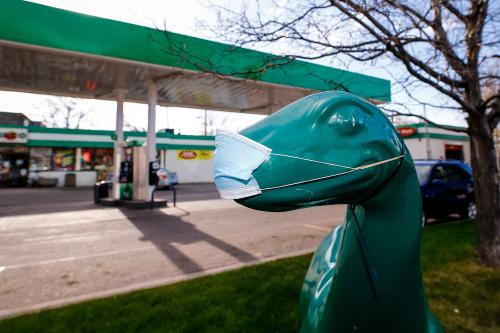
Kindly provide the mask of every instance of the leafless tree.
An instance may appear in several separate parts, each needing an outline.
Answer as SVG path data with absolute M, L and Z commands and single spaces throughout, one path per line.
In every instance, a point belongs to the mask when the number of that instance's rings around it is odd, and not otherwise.
M 458 110 L 464 114 L 471 143 L 471 150 L 477 208 L 478 254 L 483 263 L 493 266 L 500 266 L 500 206 L 499 175 L 494 139 L 494 132 L 500 120 L 500 75 L 498 66 L 500 42 L 500 2 L 484 0 L 465 0 L 459 1 L 437 0 L 407 1 L 383 0 L 292 0 L 286 2 L 274 3 L 254 1 L 245 3 L 238 9 L 230 8 L 218 8 L 219 20 L 216 30 L 219 36 L 224 35 L 231 44 L 242 46 L 266 46 L 280 50 L 293 50 L 293 52 L 282 52 L 281 59 L 285 59 L 284 64 L 297 59 L 311 60 L 324 58 L 365 63 L 381 63 L 388 66 L 400 66 L 401 70 L 391 70 L 395 82 L 410 98 L 444 109 Z M 414 93 L 422 86 L 431 88 L 443 97 L 438 104 Z M 415 113 L 392 109 L 393 114 L 411 115 Z M 262 71 L 276 64 L 272 61 L 262 65 Z
M 41 106 L 44 112 L 43 122 L 50 127 L 61 128 L 73 128 L 77 129 L 80 128 L 82 121 L 89 115 L 90 111 L 82 109 L 80 103 L 75 98 L 59 97 L 47 97 L 45 105 Z
M 216 128 L 221 128 L 228 124 L 229 118 L 227 113 L 222 114 L 222 113 L 210 111 L 208 110 L 204 110 L 203 115 L 198 116 L 197 118 L 201 123 L 204 128 L 204 135 L 215 135 Z
M 130 121 L 126 120 L 124 125 L 124 129 L 137 132 L 146 132 L 147 130 L 145 127 L 139 126 L 136 125 L 131 123 Z

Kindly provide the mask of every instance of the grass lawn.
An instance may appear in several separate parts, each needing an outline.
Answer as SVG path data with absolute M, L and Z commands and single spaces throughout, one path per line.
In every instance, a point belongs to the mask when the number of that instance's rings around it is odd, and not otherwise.
M 310 259 L 309 255 L 259 265 L 163 287 L 140 291 L 105 299 L 93 301 L 0 321 L 0 332 L 220 332 L 297 332 L 298 321 L 297 314 L 298 299 L 302 281 Z M 476 262 L 473 253 L 475 233 L 472 221 L 455 224 L 431 226 L 424 230 L 422 249 L 422 262 L 430 306 L 443 325 L 446 332 L 500 332 L 500 271 L 479 266 Z

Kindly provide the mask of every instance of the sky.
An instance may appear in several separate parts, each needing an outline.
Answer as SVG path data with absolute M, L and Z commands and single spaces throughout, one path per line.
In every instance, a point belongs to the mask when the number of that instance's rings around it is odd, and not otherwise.
M 165 27 L 171 31 L 203 38 L 215 39 L 209 32 L 199 28 L 199 22 L 213 24 L 217 18 L 215 12 L 209 5 L 229 6 L 236 7 L 238 2 L 226 0 L 214 0 L 208 1 L 190 0 L 177 1 L 171 0 L 164 1 L 148 0 L 109 0 L 105 1 L 93 0 L 37 0 L 33 2 L 96 16 L 152 27 Z M 173 107 L 157 107 L 157 118 L 156 129 L 173 128 L 176 133 L 189 134 L 204 134 L 203 122 L 205 110 L 188 109 Z M 25 114 L 33 120 L 43 121 L 50 100 L 55 98 L 50 96 L 0 91 L 0 111 L 20 112 Z M 82 122 L 80 127 L 94 129 L 114 129 L 116 104 L 112 101 L 82 100 L 77 100 L 78 109 L 88 114 Z M 208 116 L 212 123 L 218 124 L 226 129 L 238 131 L 263 118 L 263 116 L 209 111 Z M 147 104 L 126 103 L 124 108 L 125 116 L 125 123 L 129 128 L 143 129 L 147 128 Z M 393 68 L 383 63 L 375 66 L 369 64 L 348 68 L 350 70 L 391 80 Z M 463 125 L 463 117 L 457 113 L 428 108 L 428 117 L 435 121 L 448 124 Z M 408 99 L 404 94 L 393 90 L 393 100 L 403 102 L 413 111 L 424 113 L 421 105 Z M 434 94 L 430 89 L 422 89 L 421 94 Z M 329 59 L 323 59 L 318 62 L 329 66 Z M 260 49 L 269 52 L 273 49 Z M 440 99 L 436 94 L 435 99 Z

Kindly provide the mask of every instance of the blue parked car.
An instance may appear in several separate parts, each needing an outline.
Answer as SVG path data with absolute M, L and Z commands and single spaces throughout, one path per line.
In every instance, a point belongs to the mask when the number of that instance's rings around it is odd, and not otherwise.
M 441 218 L 451 214 L 459 214 L 461 218 L 467 218 L 472 219 L 476 217 L 476 209 L 474 192 L 472 171 L 469 165 L 461 161 L 449 160 L 415 160 L 415 165 L 419 181 L 421 188 L 423 204 L 423 223 L 424 225 L 429 217 Z

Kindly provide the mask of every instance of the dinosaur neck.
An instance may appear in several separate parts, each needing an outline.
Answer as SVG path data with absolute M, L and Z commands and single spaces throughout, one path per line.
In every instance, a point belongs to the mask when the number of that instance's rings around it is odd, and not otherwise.
M 372 197 L 362 204 L 357 205 L 354 210 L 348 209 L 344 233 L 332 290 L 331 311 L 342 313 L 352 317 L 332 325 L 340 329 L 351 329 L 342 325 L 356 323 L 361 318 L 365 318 L 364 323 L 371 322 L 370 331 L 399 332 L 423 332 L 425 328 L 426 313 L 425 298 L 419 260 L 419 251 L 421 228 L 420 220 L 421 200 L 418 182 L 410 157 L 405 157 L 401 166 L 388 183 Z M 398 318 L 399 325 L 393 321 L 394 317 Z M 413 324 L 402 327 L 405 322 Z
M 395 280 L 412 285 L 421 283 L 420 262 L 419 258 L 421 230 L 421 192 L 411 158 L 407 157 L 402 162 L 401 166 L 392 178 L 378 193 L 362 204 L 356 206 L 356 216 L 359 228 L 357 236 L 358 240 L 365 243 L 365 253 L 360 253 L 364 256 L 368 256 L 369 262 L 365 262 L 365 265 L 369 264 L 374 272 L 371 277 L 375 290 L 382 297 L 386 287 L 393 290 L 394 286 L 387 285 L 388 280 Z M 355 221 L 352 211 L 350 219 Z M 406 295 L 401 290 L 400 296 Z
M 390 180 L 374 195 L 363 203 L 356 206 L 361 214 L 362 228 L 369 236 L 377 238 L 382 233 L 386 239 L 390 236 L 397 237 L 386 245 L 397 247 L 398 252 L 405 251 L 413 252 L 415 250 L 414 241 L 419 246 L 421 230 L 421 195 L 420 188 L 413 164 L 408 152 L 408 156 L 404 158 L 400 167 Z

